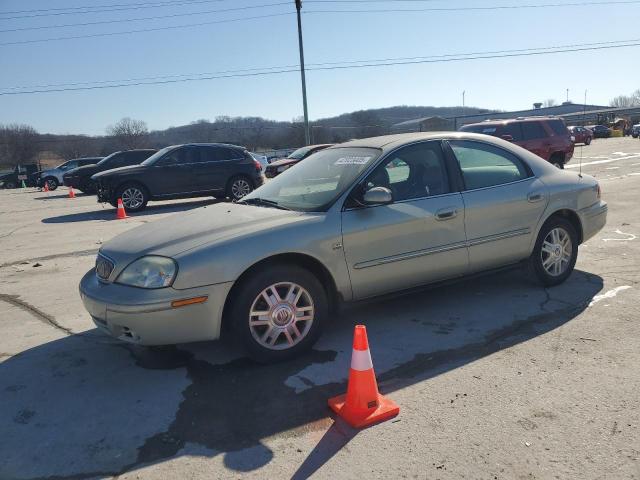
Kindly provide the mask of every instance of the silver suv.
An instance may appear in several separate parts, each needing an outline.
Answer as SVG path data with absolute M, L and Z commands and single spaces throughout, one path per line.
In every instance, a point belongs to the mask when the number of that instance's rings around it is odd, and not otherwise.
M 39 172 L 39 179 L 37 183 L 38 187 L 43 187 L 46 183 L 48 186 L 49 190 L 55 190 L 58 186 L 63 184 L 63 173 L 81 166 L 95 164 L 99 162 L 104 157 L 84 157 L 70 160 L 59 165 L 52 169 L 46 170 Z

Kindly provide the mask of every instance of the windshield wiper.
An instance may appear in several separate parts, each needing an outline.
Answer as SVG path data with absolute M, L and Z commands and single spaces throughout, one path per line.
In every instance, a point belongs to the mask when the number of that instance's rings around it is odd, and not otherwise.
M 286 210 L 293 210 L 289 208 L 282 205 L 275 201 L 257 197 L 253 197 L 255 198 L 243 199 L 236 202 L 237 203 L 252 205 L 250 204 L 264 206 Z

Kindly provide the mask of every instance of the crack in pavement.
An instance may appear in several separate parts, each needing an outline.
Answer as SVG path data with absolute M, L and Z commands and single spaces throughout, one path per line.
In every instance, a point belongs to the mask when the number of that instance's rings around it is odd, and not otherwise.
M 98 253 L 98 247 L 93 249 L 81 250 L 77 251 L 59 254 L 55 254 L 39 257 L 35 257 L 27 259 L 18 260 L 1 264 L 0 263 L 0 268 L 13 266 L 28 263 L 39 261 L 43 261 L 60 258 L 64 258 L 85 256 L 94 255 Z
M 54 317 L 46 313 L 34 306 L 22 300 L 20 300 L 18 295 L 0 294 L 0 301 L 3 301 L 31 314 L 44 323 L 70 336 L 75 334 L 72 330 L 59 324 Z

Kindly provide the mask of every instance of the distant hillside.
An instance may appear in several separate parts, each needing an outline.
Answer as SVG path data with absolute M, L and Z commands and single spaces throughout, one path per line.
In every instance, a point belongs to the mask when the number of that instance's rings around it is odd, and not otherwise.
M 300 118 L 290 122 L 269 120 L 259 117 L 237 117 L 219 116 L 212 120 L 198 120 L 187 125 L 171 127 L 163 130 L 151 131 L 139 146 L 161 148 L 169 145 L 196 142 L 222 142 L 246 146 L 249 150 L 264 151 L 294 148 L 304 145 L 304 127 Z M 433 116 L 450 117 L 484 113 L 497 111 L 472 107 L 395 106 L 383 108 L 363 110 L 311 121 L 312 143 L 338 143 L 349 139 L 380 135 L 390 133 L 392 124 L 417 118 Z M 127 148 L 117 138 L 108 136 L 65 135 L 38 134 L 34 131 L 40 158 L 48 158 L 53 164 L 61 160 L 84 156 L 107 155 L 115 151 Z M 9 160 L 11 155 L 1 155 Z M 11 164 L 15 162 L 8 161 L 4 163 Z

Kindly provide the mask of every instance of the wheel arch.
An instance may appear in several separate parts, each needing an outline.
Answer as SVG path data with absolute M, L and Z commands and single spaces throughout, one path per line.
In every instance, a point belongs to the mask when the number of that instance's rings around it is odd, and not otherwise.
M 558 209 L 549 214 L 540 224 L 540 226 L 536 235 L 536 239 L 543 225 L 553 218 L 559 217 L 569 221 L 574 228 L 578 236 L 578 244 L 582 243 L 584 234 L 581 220 L 578 214 L 573 210 L 566 208 L 561 208 L 563 209 Z
M 329 302 L 329 312 L 335 312 L 340 302 L 340 297 L 335 280 L 330 272 L 319 260 L 312 256 L 304 253 L 292 253 L 277 254 L 267 257 L 256 262 L 244 270 L 234 282 L 226 298 L 222 313 L 222 324 L 221 333 L 227 330 L 231 322 L 226 321 L 227 317 L 236 294 L 245 279 L 249 277 L 255 271 L 262 268 L 268 268 L 273 265 L 284 265 L 288 264 L 304 268 L 316 276 L 324 288 Z

